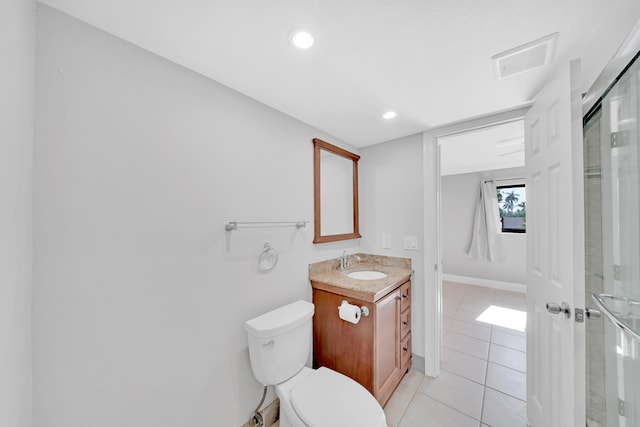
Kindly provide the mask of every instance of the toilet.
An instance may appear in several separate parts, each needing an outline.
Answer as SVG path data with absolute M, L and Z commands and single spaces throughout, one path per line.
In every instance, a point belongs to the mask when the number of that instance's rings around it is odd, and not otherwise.
M 248 337 L 251 366 L 255 377 L 264 385 L 275 385 L 276 393 L 280 400 L 280 427 L 387 427 L 384 411 L 372 394 L 361 385 L 345 375 L 324 367 L 314 370 L 305 366 L 310 354 L 312 343 L 312 319 L 314 312 L 314 304 L 300 300 L 269 312 L 246 322 L 245 327 Z

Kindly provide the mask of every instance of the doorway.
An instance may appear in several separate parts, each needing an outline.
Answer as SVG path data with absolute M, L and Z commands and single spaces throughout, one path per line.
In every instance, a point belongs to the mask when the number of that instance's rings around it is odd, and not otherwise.
M 467 396 L 472 389 L 479 397 L 478 419 L 491 425 L 505 421 L 504 416 L 509 416 L 509 425 L 526 425 L 526 338 L 525 334 L 526 314 L 525 292 L 526 268 L 526 241 L 525 224 L 526 202 L 524 175 L 524 124 L 521 116 L 447 134 L 437 138 L 441 156 L 440 193 L 442 258 L 442 383 L 457 381 L 468 385 L 460 393 L 468 401 L 473 401 L 474 396 Z M 505 248 L 505 257 L 500 260 L 471 259 L 467 253 L 471 240 L 479 188 L 485 181 L 490 181 L 495 198 L 495 213 L 501 224 L 496 225 Z M 440 379 L 435 379 L 432 385 L 436 394 Z M 511 314 L 521 318 L 507 320 Z M 520 320 L 520 327 L 513 327 Z

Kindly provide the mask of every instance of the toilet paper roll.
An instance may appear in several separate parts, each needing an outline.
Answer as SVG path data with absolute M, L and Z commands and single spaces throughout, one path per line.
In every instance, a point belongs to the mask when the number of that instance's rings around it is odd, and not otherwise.
M 338 307 L 340 320 L 341 319 L 351 323 L 356 324 L 360 321 L 361 314 L 361 310 L 358 306 L 350 304 L 346 301 L 343 301 L 341 305 Z

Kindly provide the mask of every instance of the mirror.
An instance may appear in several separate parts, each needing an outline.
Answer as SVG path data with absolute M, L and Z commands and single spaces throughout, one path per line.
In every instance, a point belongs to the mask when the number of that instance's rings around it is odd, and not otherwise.
M 319 139 L 313 139 L 314 149 L 314 243 L 320 243 L 351 239 L 360 238 L 358 212 L 358 162 L 360 156 Z

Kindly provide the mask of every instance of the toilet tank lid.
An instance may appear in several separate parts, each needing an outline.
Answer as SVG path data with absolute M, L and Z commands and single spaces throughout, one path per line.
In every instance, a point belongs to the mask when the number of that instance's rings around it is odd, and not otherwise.
M 293 329 L 304 323 L 314 315 L 314 305 L 308 301 L 300 300 L 269 312 L 245 322 L 245 330 L 251 335 L 259 337 L 268 337 L 278 335 Z

